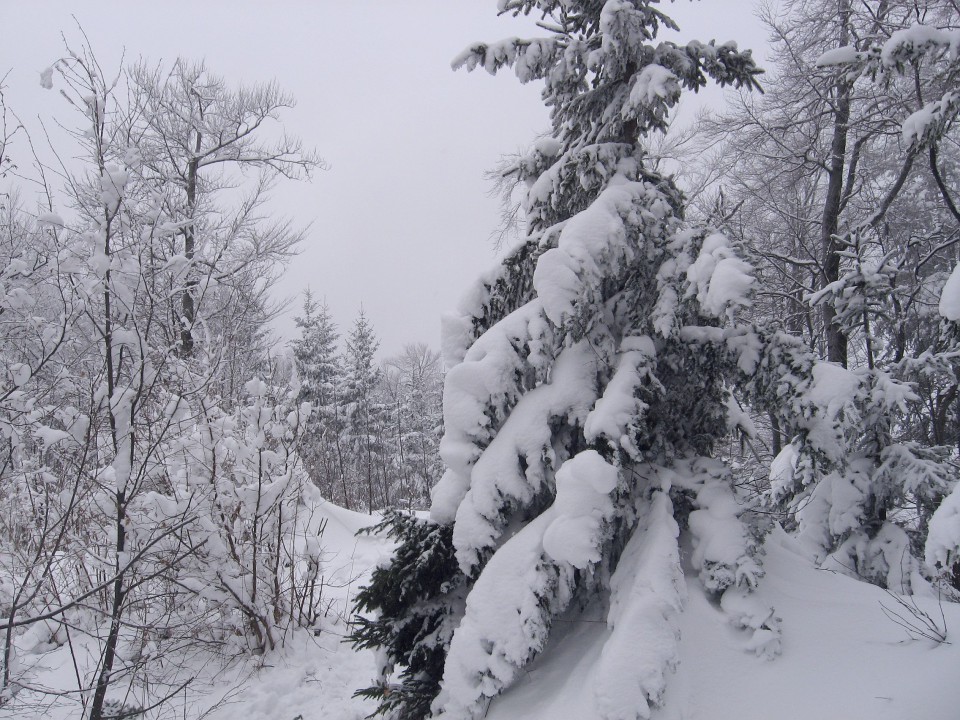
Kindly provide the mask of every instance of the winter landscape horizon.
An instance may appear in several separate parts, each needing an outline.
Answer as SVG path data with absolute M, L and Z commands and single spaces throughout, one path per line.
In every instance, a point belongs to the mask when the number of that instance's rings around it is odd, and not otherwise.
M 100 0 L 85 5 L 8 3 L 0 91 L 0 718 L 343 720 L 769 720 L 949 720 L 960 704 L 960 182 L 960 7 L 955 0 L 493 0 L 262 4 L 217 2 L 128 7 Z

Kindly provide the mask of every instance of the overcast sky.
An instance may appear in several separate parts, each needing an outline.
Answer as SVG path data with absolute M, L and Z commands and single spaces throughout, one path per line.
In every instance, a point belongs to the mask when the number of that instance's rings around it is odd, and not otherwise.
M 450 310 L 478 273 L 497 261 L 489 238 L 499 219 L 497 201 L 489 197 L 483 174 L 502 154 L 521 148 L 549 125 L 536 85 L 521 86 L 512 74 L 492 77 L 483 72 L 451 72 L 450 60 L 472 41 L 531 35 L 530 23 L 496 15 L 496 0 L 320 0 L 256 2 L 216 0 L 141 2 L 0 0 L 0 21 L 4 28 L 0 57 L 0 75 L 7 71 L 7 102 L 24 118 L 53 115 L 73 121 L 64 99 L 39 87 L 39 73 L 64 54 L 61 33 L 79 46 L 79 22 L 104 68 L 117 67 L 124 51 L 128 60 L 206 59 L 209 69 L 233 83 L 252 84 L 276 79 L 299 103 L 285 118 L 285 129 L 316 149 L 331 167 L 309 183 L 284 183 L 277 187 L 274 207 L 300 224 L 313 223 L 303 253 L 288 269 L 278 292 L 297 297 L 308 285 L 327 300 L 344 335 L 362 304 L 381 340 L 381 356 L 397 353 L 405 342 L 422 341 L 439 348 L 439 317 Z M 734 40 L 763 58 L 765 37 L 753 15 L 753 0 L 680 1 L 662 7 L 681 24 L 681 39 Z M 294 334 L 292 313 L 277 326 L 288 337 Z

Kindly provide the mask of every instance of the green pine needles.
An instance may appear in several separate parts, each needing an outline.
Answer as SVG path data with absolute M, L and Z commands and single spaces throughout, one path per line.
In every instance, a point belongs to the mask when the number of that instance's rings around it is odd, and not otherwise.
M 375 699 L 379 703 L 376 713 L 400 720 L 411 720 L 428 716 L 431 703 L 438 693 L 448 644 L 462 612 L 465 578 L 455 561 L 451 526 L 437 524 L 412 514 L 391 510 L 379 524 L 363 531 L 369 533 L 384 533 L 400 543 L 390 563 L 374 569 L 369 584 L 357 592 L 354 629 L 347 639 L 355 648 L 374 649 L 384 654 L 384 673 L 377 684 L 358 690 L 354 695 Z M 391 684 L 387 682 L 386 674 L 395 664 L 404 667 Z M 374 619 L 359 613 L 376 613 Z

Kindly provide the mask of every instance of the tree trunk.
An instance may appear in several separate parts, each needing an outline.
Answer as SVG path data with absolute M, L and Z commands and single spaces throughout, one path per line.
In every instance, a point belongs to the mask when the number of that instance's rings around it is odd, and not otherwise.
M 188 264 L 185 285 L 181 298 L 180 353 L 181 357 L 188 357 L 193 353 L 194 339 L 192 332 L 196 314 L 195 301 L 194 295 L 197 281 L 192 271 L 192 262 L 195 256 L 196 234 L 196 228 L 195 224 L 197 204 L 197 192 L 199 161 L 196 157 L 188 161 L 186 186 L 187 206 L 189 217 L 189 222 L 184 230 L 184 255 Z M 202 143 L 202 135 L 198 130 L 195 145 L 195 151 L 199 153 Z M 203 112 L 201 107 L 200 114 L 202 119 Z
M 401 420 L 401 401 L 399 388 L 398 386 L 397 399 L 397 440 L 399 457 L 402 494 L 405 495 L 408 501 L 412 501 L 412 493 L 410 492 L 406 470 L 406 464 L 404 456 L 402 423 Z
M 126 596 L 124 587 L 125 573 L 121 571 L 122 557 L 126 550 L 126 493 L 124 488 L 118 486 L 115 491 L 115 520 L 116 538 L 114 576 L 110 606 L 110 626 L 100 666 L 90 712 L 90 720 L 101 720 L 104 700 L 112 677 Z M 105 273 L 103 294 L 104 314 L 103 343 L 107 385 L 107 397 L 113 399 L 120 374 L 121 357 L 115 364 L 112 339 L 112 275 L 109 267 Z M 115 458 L 121 450 L 117 419 L 112 406 L 108 404 L 108 417 L 111 443 Z M 107 208 L 105 212 L 104 255 L 108 258 L 112 257 L 111 233 L 113 216 Z M 133 440 L 131 436 L 130 447 L 132 452 Z M 134 412 L 131 407 L 131 419 Z
M 840 278 L 841 244 L 837 236 L 842 197 L 847 141 L 849 128 L 851 84 L 843 79 L 839 79 L 835 87 L 835 104 L 833 110 L 833 132 L 828 174 L 828 183 L 821 223 L 821 245 L 823 252 L 822 286 L 826 287 Z M 827 359 L 847 367 L 847 337 L 836 321 L 836 310 L 832 301 L 828 300 L 822 305 L 822 318 L 827 340 Z M 850 0 L 840 0 L 840 46 L 846 46 L 849 41 Z
M 113 582 L 113 592 L 110 617 L 110 626 L 91 706 L 89 720 L 101 720 L 106 693 L 111 681 L 122 622 L 121 621 L 127 593 L 124 588 L 124 574 L 120 572 L 120 555 L 126 551 L 124 522 L 126 500 L 124 491 L 118 491 L 116 497 L 116 522 L 117 542 L 116 551 L 117 555 L 116 576 Z
M 782 432 L 778 417 L 773 412 L 769 412 L 769 417 L 771 425 L 772 451 L 774 457 L 778 456 L 781 452 L 783 448 L 783 444 Z
M 351 509 L 350 501 L 346 479 L 341 439 L 341 425 L 339 411 L 339 395 L 334 387 L 333 394 L 335 445 L 337 456 L 337 466 L 343 492 L 344 502 L 345 509 Z

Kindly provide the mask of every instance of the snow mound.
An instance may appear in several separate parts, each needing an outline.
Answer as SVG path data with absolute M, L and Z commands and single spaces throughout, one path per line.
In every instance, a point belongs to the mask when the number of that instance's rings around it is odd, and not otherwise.
M 933 515 L 929 524 L 929 532 L 925 548 L 926 562 L 932 567 L 948 568 L 952 564 L 960 559 L 960 483 L 942 503 Z
M 953 271 L 945 284 L 941 293 L 939 304 L 939 312 L 941 316 L 949 320 L 956 322 L 960 321 L 960 264 Z
M 956 668 L 960 666 L 960 645 L 911 640 L 902 629 L 884 617 L 882 605 L 896 605 L 883 590 L 837 573 L 815 569 L 802 553 L 797 542 L 778 529 L 766 540 L 765 577 L 756 594 L 756 605 L 775 606 L 783 622 L 783 654 L 772 661 L 745 650 L 742 630 L 730 618 L 739 610 L 749 625 L 755 615 L 753 607 L 741 607 L 737 597 L 725 598 L 723 609 L 706 595 L 694 572 L 687 572 L 685 607 L 678 617 L 680 636 L 677 671 L 667 679 L 662 706 L 650 708 L 650 720 L 804 720 L 813 718 L 855 720 L 939 720 L 955 717 L 960 701 L 960 683 L 956 683 Z M 540 659 L 528 665 L 522 680 L 491 704 L 486 720 L 579 720 L 600 717 L 594 704 L 597 685 L 604 681 L 599 660 L 612 634 L 606 623 L 581 615 L 563 622 Z M 960 627 L 960 605 L 943 603 L 947 627 Z M 917 605 L 939 618 L 941 613 L 934 598 L 916 597 Z

